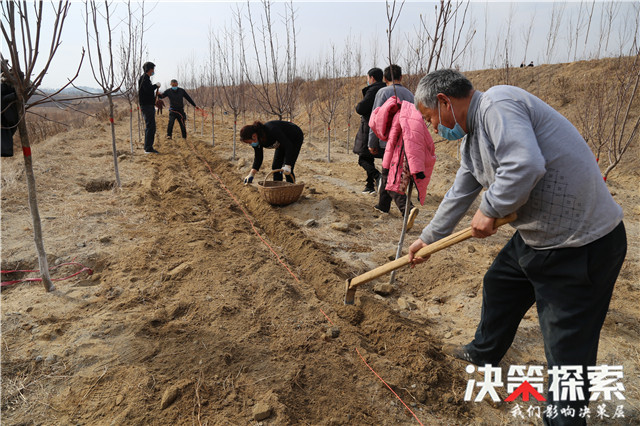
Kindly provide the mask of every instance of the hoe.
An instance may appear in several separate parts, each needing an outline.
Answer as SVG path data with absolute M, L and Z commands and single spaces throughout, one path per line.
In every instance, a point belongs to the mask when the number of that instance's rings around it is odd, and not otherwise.
M 377 278 L 409 264 L 409 257 L 406 255 L 393 261 L 380 266 L 368 272 L 346 281 L 346 287 L 345 304 L 350 305 L 354 304 L 356 290 L 358 286 L 369 282 Z M 438 251 L 470 238 L 472 235 L 472 228 L 470 227 L 435 242 L 424 247 L 416 253 L 416 257 L 426 257 Z M 505 217 L 497 219 L 495 223 L 495 228 L 514 221 L 517 217 L 515 212 Z

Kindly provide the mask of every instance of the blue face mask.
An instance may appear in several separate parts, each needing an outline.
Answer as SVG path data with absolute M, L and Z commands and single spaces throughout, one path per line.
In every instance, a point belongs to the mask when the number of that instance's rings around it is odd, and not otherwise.
M 254 142 L 250 144 L 252 145 L 251 146 L 255 148 L 257 148 L 259 146 L 259 142 Z
M 456 123 L 453 129 L 448 128 L 439 123 L 438 126 L 438 134 L 444 138 L 448 140 L 458 140 L 463 138 L 466 134 L 457 121 L 454 113 L 452 103 L 451 105 L 453 116 Z M 441 121 L 440 112 L 440 103 L 438 103 L 439 117 L 439 121 Z
M 174 91 L 178 89 L 178 87 L 177 86 L 173 86 L 172 85 L 171 90 L 175 90 Z
M 152 76 L 156 74 L 155 73 L 153 70 L 150 75 Z

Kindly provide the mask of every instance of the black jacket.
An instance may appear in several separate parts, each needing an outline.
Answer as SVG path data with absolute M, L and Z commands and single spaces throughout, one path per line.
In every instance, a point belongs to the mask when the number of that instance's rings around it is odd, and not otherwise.
M 186 99 L 191 105 L 195 107 L 196 105 L 195 103 L 185 90 L 179 87 L 178 86 L 177 90 L 167 89 L 163 93 L 158 95 L 159 98 L 163 98 L 168 97 L 170 102 L 170 110 L 175 110 L 182 111 L 184 108 L 184 99 Z
M 263 161 L 263 149 L 273 149 L 284 150 L 284 164 L 294 166 L 297 155 L 303 142 L 304 136 L 303 131 L 296 125 L 287 121 L 274 120 L 264 123 L 266 130 L 266 141 L 259 140 L 259 145 L 254 148 L 254 160 L 252 168 L 259 171 Z
M 356 135 L 353 152 L 360 155 L 368 153 L 369 126 L 368 124 L 372 111 L 376 95 L 378 91 L 387 85 L 383 82 L 377 82 L 362 89 L 363 98 L 356 106 L 356 111 L 361 117 L 361 121 L 359 129 Z
M 157 86 L 151 83 L 150 77 L 145 73 L 138 79 L 138 85 L 139 103 L 141 106 L 146 105 L 155 105 L 155 91 Z
M 1 124 L 3 128 L 11 128 L 14 133 L 19 119 L 19 114 L 15 104 L 16 96 L 15 88 L 7 83 L 2 83 L 0 89 L 2 94 L 1 105 L 2 112 L 1 115 Z

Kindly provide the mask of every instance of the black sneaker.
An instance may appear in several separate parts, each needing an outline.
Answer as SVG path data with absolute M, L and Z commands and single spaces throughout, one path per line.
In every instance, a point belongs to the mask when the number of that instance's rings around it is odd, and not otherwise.
M 364 194 L 372 194 L 376 192 L 373 186 L 369 186 L 367 185 L 362 192 Z
M 145 154 L 159 154 L 159 151 L 156 150 L 152 148 L 151 150 L 144 150 Z
M 483 366 L 486 364 L 480 360 L 474 358 L 468 351 L 465 346 L 451 344 L 447 344 L 443 346 L 442 351 L 446 354 L 453 357 L 479 366 Z
M 374 209 L 377 211 L 381 213 L 387 214 L 389 213 L 388 209 L 387 211 L 382 210 L 379 206 L 380 205 L 376 205 L 375 204 Z

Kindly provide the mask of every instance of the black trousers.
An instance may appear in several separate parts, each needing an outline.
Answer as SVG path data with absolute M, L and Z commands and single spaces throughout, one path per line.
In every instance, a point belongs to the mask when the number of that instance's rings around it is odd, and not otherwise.
M 300 152 L 303 141 L 303 136 L 298 140 L 293 141 L 292 147 L 293 151 L 291 156 L 292 160 L 291 169 L 291 175 L 286 175 L 286 182 L 294 182 L 295 180 L 294 167 Z M 284 164 L 286 152 L 281 146 L 275 149 L 272 165 L 272 170 L 281 169 Z M 274 181 L 283 181 L 283 174 L 280 172 L 274 173 L 273 178 Z
M 145 134 L 144 147 L 145 151 L 151 151 L 153 148 L 156 129 L 155 114 L 155 109 L 154 105 L 141 105 L 140 108 L 144 118 L 146 127 L 145 130 Z
M 368 153 L 359 154 L 358 159 L 358 164 L 367 172 L 366 185 L 368 187 L 374 187 L 375 181 L 380 175 L 380 173 L 375 166 L 375 157 L 371 153 L 367 152 Z
M 626 254 L 627 244 L 624 225 L 622 221 L 615 229 L 605 236 L 582 247 L 545 250 L 536 250 L 526 245 L 519 233 L 515 234 L 498 255 L 484 277 L 481 318 L 474 339 L 466 348 L 473 358 L 483 364 L 497 365 L 511 345 L 522 317 L 535 301 L 544 342 L 545 354 L 549 370 L 554 366 L 582 366 L 584 383 L 582 401 L 557 401 L 558 409 L 571 405 L 576 411 L 576 417 L 558 416 L 554 419 L 544 418 L 546 424 L 556 425 L 585 424 L 585 419 L 578 417 L 579 409 L 588 405 L 589 393 L 586 366 L 595 365 L 600 332 L 606 315 L 614 286 Z M 549 391 L 546 404 L 553 405 L 555 400 Z
M 13 136 L 16 131 L 17 127 L 15 126 L 11 128 L 2 128 L 1 131 L 0 142 L 1 140 L 1 157 L 12 157 L 14 154 L 14 149 L 13 144 L 14 146 Z
M 186 119 L 186 115 L 184 110 L 175 110 L 169 109 L 169 117 L 167 131 L 167 136 L 172 136 L 173 129 L 176 118 L 179 124 L 183 140 L 187 137 L 186 124 L 185 126 Z
M 382 210 L 386 212 L 390 211 L 391 201 L 394 201 L 396 205 L 400 211 L 403 216 L 404 214 L 407 201 L 407 196 L 404 194 L 400 194 L 392 191 L 388 191 L 385 189 L 387 182 L 388 178 L 389 170 L 383 168 L 381 175 L 381 188 L 379 194 L 379 198 L 378 207 Z M 409 199 L 410 209 L 412 209 L 413 205 Z

